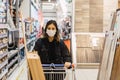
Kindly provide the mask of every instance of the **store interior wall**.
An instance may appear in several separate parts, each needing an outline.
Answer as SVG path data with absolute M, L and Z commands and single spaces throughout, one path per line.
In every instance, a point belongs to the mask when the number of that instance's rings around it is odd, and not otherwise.
M 73 20 L 75 24 L 74 25 L 74 33 L 77 33 L 74 35 L 76 39 L 76 52 L 73 54 L 76 54 L 76 58 L 78 59 L 75 61 L 79 63 L 79 68 L 95 68 L 99 69 L 99 67 L 101 63 L 104 47 L 105 36 L 105 32 L 109 30 L 110 28 L 110 20 L 112 19 L 111 16 L 112 13 L 115 12 L 118 7 L 118 0 L 86 0 L 74 0 L 75 4 L 75 10 L 74 8 L 75 14 L 75 19 Z M 97 67 L 93 64 L 92 63 L 95 63 Z M 97 36 L 94 35 L 97 33 Z M 100 35 L 98 34 L 99 32 L 100 34 Z M 87 64 L 89 64 L 90 62 L 90 65 Z M 99 63 L 98 65 L 96 64 Z M 84 65 L 89 65 L 87 66 Z M 89 66 L 90 66 L 91 67 L 87 67 Z M 92 33 L 94 34 L 91 34 Z
M 76 38 L 76 43 L 77 43 L 76 47 L 77 49 L 75 54 L 77 55 L 77 62 L 80 63 L 99 63 L 101 60 L 102 50 L 103 49 L 99 47 L 101 47 L 104 45 L 100 45 L 98 44 L 103 43 L 104 39 L 104 35 L 103 37 L 98 37 L 100 36 L 96 37 L 94 36 L 95 34 L 90 35 L 91 31 L 93 33 L 102 33 L 103 29 L 103 1 L 99 1 L 93 0 L 94 1 L 84 0 L 85 1 L 81 0 L 75 0 L 75 10 L 74 8 L 75 14 L 75 19 L 74 32 L 78 33 L 76 36 L 75 34 Z M 95 41 L 97 42 L 93 44 L 90 42 L 95 42 Z M 84 33 L 86 34 L 81 34 Z M 97 8 L 99 9 L 96 9 Z M 102 42 L 99 42 L 100 41 Z

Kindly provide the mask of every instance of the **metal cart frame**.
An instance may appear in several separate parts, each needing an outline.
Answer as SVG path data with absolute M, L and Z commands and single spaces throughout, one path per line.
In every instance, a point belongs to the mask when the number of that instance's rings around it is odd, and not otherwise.
M 68 69 L 64 68 L 64 64 L 55 64 L 51 63 L 53 64 L 42 64 L 45 76 L 46 80 L 75 80 L 75 77 L 74 68 Z

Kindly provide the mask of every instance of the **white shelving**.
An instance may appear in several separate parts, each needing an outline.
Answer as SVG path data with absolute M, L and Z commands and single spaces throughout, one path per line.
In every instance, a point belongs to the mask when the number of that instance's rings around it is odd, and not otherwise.
M 7 66 L 8 60 L 6 59 L 5 61 L 0 64 L 0 69 L 4 67 L 6 64 Z
M 27 45 L 29 45 L 31 42 L 36 40 L 36 38 L 33 38 L 27 41 Z M 24 48 L 24 44 L 21 44 L 19 47 L 19 49 L 23 49 Z M 33 49 L 34 45 L 33 47 L 31 49 Z M 31 51 L 32 50 L 30 50 L 30 51 Z
M 2 80 L 5 76 L 7 79 L 8 80 L 28 80 L 28 71 L 27 67 L 28 68 L 26 59 L 24 49 L 25 46 L 22 44 L 22 40 L 20 45 L 20 42 L 19 42 L 22 37 L 19 36 L 20 32 L 19 27 L 22 27 L 19 24 L 19 18 L 17 13 L 19 13 L 16 11 L 22 11 L 20 12 L 24 15 L 22 15 L 23 25 L 24 23 L 24 19 L 28 18 L 29 17 L 33 17 L 36 23 L 38 19 L 38 14 L 37 17 L 33 16 L 31 16 L 31 6 L 33 6 L 37 14 L 38 10 L 39 12 L 39 7 L 38 3 L 37 3 L 33 0 L 22 0 L 21 6 L 20 4 L 19 6 L 20 1 L 19 0 L 15 0 L 16 3 L 13 5 L 12 5 L 13 3 L 8 4 L 7 7 L 8 5 L 7 14 L 7 23 L 3 24 L 0 23 L 0 28 L 1 32 L 2 30 L 4 31 L 0 33 L 0 40 L 1 38 L 0 47 L 0 59 L 2 62 L 0 64 L 0 68 L 2 71 L 0 73 L 0 80 Z M 26 36 L 28 36 L 27 46 L 26 44 L 26 46 L 30 49 L 32 50 L 33 48 L 33 47 L 31 48 L 31 44 L 32 46 L 33 44 L 36 39 L 37 31 L 35 29 L 36 27 L 34 26 L 38 26 L 40 25 L 35 25 L 33 21 L 33 23 L 32 32 Z M 15 45 L 13 42 L 13 44 L 3 43 L 1 42 L 4 42 L 3 38 L 7 39 L 11 37 L 8 36 L 12 36 L 11 38 L 13 39 L 10 39 L 15 41 Z M 17 37 L 16 35 L 17 31 L 19 33 Z M 26 11 L 25 7 L 29 8 Z M 5 31 L 3 29 L 7 30 L 6 31 L 6 34 Z M 8 34 L 11 33 L 11 35 Z M 13 7 L 11 8 L 8 7 Z M 7 41 L 9 41 L 8 39 Z M 14 48 L 13 46 L 14 44 Z M 26 4 L 27 3 L 29 4 Z M 21 18 L 20 19 L 21 21 Z
M 31 47 L 30 51 L 31 53 L 34 48 L 35 44 L 34 42 L 33 47 Z
M 22 43 L 19 47 L 19 49 L 25 48 L 24 47 L 24 45 Z
M 33 38 L 29 40 L 28 39 L 27 44 L 28 44 L 35 40 L 37 38 Z
M 18 29 L 10 29 L 10 31 L 18 31 Z
M 7 43 L 5 44 L 1 43 L 0 45 L 0 49 L 6 47 L 7 47 Z
M 7 59 L 8 55 L 7 44 L 8 40 L 7 39 L 8 35 L 7 37 L 8 31 L 7 33 L 8 29 L 8 24 L 1 24 L 0 22 L 0 31 L 1 29 L 0 38 L 1 42 L 0 43 L 0 80 L 2 80 L 3 77 L 6 77 L 6 75 L 8 71 L 7 67 L 8 63 L 8 57 Z M 5 41 L 6 39 L 6 43 Z
M 0 80 L 1 80 L 4 75 L 7 74 L 8 70 L 7 69 L 1 73 L 0 76 Z
M 0 38 L 8 37 L 7 36 L 7 34 L 5 32 L 4 34 L 0 34 Z
M 9 53 L 8 58 L 10 58 L 17 54 L 18 52 L 18 50 L 11 50 Z
M 18 59 L 18 57 L 14 57 L 16 58 L 14 59 L 8 64 L 8 68 L 10 68 Z
M 6 56 L 8 53 L 6 50 L 5 53 L 4 51 L 1 55 L 0 53 L 0 59 Z
M 11 75 L 14 70 L 18 67 L 18 64 L 16 64 L 7 74 L 9 77 Z
M 34 1 L 35 0 L 31 0 L 31 2 L 36 9 L 38 10 L 39 9 L 37 5 Z
M 6 79 L 9 80 L 28 80 L 28 76 L 27 72 L 28 74 L 27 63 L 26 59 L 24 59 L 20 62 L 20 66 L 17 66 L 10 76 Z
M 3 28 L 7 29 L 8 28 L 8 24 L 0 24 L 0 29 L 5 29 Z

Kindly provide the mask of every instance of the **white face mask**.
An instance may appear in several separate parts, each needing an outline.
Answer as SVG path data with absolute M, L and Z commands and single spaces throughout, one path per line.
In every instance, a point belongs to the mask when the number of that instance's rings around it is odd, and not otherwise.
M 46 34 L 47 32 L 48 36 L 53 37 L 54 37 L 54 36 L 56 32 L 56 30 L 48 30 L 47 28 Z

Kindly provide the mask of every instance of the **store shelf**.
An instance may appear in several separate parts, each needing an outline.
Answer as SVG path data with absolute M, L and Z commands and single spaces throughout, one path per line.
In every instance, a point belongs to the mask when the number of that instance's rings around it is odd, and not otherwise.
M 13 29 L 8 30 L 10 31 L 19 31 L 19 29 L 15 28 Z
M 18 57 L 14 57 L 16 58 L 14 59 L 8 64 L 8 68 L 10 68 L 18 59 Z
M 27 45 L 32 42 L 32 39 L 31 39 L 27 41 Z
M 9 13 L 8 13 L 7 18 L 7 19 L 9 23 L 8 23 L 10 27 L 7 29 L 15 28 L 15 26 L 13 22 L 13 19 L 10 13 Z M 11 11 L 8 10 L 8 12 L 9 12 Z
M 11 50 L 8 56 L 8 59 L 12 58 L 12 57 L 18 53 L 18 50 Z
M 26 60 L 25 56 L 20 62 L 19 65 L 22 65 Z
M 7 35 L 5 32 L 4 34 L 0 34 L 0 38 L 4 38 L 8 36 Z
M 13 71 L 18 67 L 18 64 L 14 64 L 16 65 L 9 71 L 7 75 L 10 76 Z
M 39 9 L 37 5 L 34 1 L 35 0 L 31 0 L 31 2 L 35 9 L 38 11 L 38 9 Z
M 0 74 L 0 80 L 1 80 L 4 75 L 7 74 L 8 70 L 6 69 L 5 71 Z
M 20 44 L 19 50 L 20 48 L 20 50 L 24 48 L 24 44 Z
M 35 44 L 36 43 L 34 43 L 30 50 L 30 52 L 32 52 L 34 48 Z
M 35 32 L 30 36 L 36 36 L 37 34 L 37 32 Z
M 0 64 L 0 69 L 4 67 L 8 62 L 7 58 L 5 61 Z
M 1 55 L 0 53 L 0 59 L 1 59 L 7 55 L 8 54 L 7 50 L 5 53 L 4 51 Z
M 28 71 L 26 70 L 28 70 L 27 66 L 27 62 L 25 57 L 20 63 L 19 65 L 14 67 L 14 70 L 10 70 L 13 72 L 9 73 L 11 72 L 7 73 L 9 74 L 7 80 L 28 80 Z
M 8 26 L 7 24 L 0 24 L 0 29 L 4 29 L 9 27 Z
M 2 44 L 1 42 L 0 46 L 0 50 L 1 49 L 5 47 L 7 47 L 7 42 L 6 44 Z
M 36 39 L 37 38 L 34 38 L 30 39 L 27 41 L 27 45 Z
M 18 67 L 20 65 L 20 66 L 24 63 L 25 59 L 23 59 L 20 63 L 18 66 L 18 64 L 14 64 L 16 65 L 9 71 L 7 75 L 10 76 L 12 72 L 14 72 Z
M 7 45 L 8 41 L 6 42 L 5 43 L 4 38 L 6 40 L 8 36 L 7 37 L 8 32 L 8 28 L 9 28 L 8 24 L 0 24 L 0 30 L 4 30 L 3 33 L 0 34 L 0 40 L 1 38 L 0 47 L 0 52 L 1 50 L 0 57 L 1 61 L 0 62 L 0 80 L 2 80 L 3 76 L 4 78 L 7 73 L 8 71 L 7 64 L 8 66 L 8 60 L 7 56 L 8 54 L 7 47 L 8 43 Z

